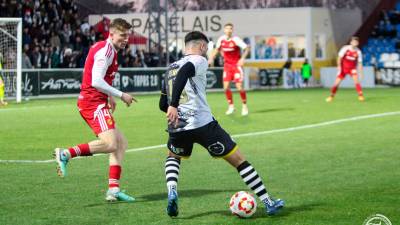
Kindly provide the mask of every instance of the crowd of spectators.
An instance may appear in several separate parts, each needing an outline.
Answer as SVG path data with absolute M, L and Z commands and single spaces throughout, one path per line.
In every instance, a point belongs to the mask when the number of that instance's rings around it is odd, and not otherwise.
M 75 0 L 0 0 L 0 17 L 19 17 L 23 19 L 23 68 L 82 68 L 91 45 L 97 41 L 106 39 L 108 33 L 107 24 L 105 20 L 98 26 L 90 26 L 87 18 L 81 18 L 78 13 L 79 5 Z M 225 0 L 217 1 L 195 0 L 176 0 L 173 6 L 170 1 L 170 7 L 175 7 L 178 11 L 195 10 L 217 10 L 240 9 L 272 8 L 277 7 L 302 7 L 307 6 L 335 8 L 346 8 L 365 7 L 360 0 L 247 0 Z M 161 65 L 165 65 L 165 60 L 153 51 L 146 52 L 131 45 L 130 47 L 119 52 L 118 61 L 121 67 L 152 67 Z M 127 4 L 135 7 L 130 10 L 138 12 L 144 12 L 150 3 L 146 0 L 132 0 L 119 3 L 119 0 L 102 0 L 112 4 Z M 368 4 L 364 5 L 375 5 L 379 0 L 373 0 Z M 172 53 L 170 60 L 175 60 L 177 53 Z M 7 52 L 0 52 L 3 56 L 7 56 Z
M 103 26 L 90 26 L 88 22 L 87 18 L 80 18 L 78 14 L 78 6 L 74 0 L 5 0 L 1 0 L 0 7 L 0 17 L 19 17 L 23 19 L 23 32 L 22 37 L 23 47 L 22 68 L 83 68 L 90 46 L 94 43 L 100 40 L 104 40 L 108 35 L 108 31 L 107 24 L 100 24 Z M 119 52 L 118 61 L 121 67 L 135 67 L 158 66 L 157 57 L 153 54 L 136 49 L 127 48 Z
M 360 8 L 363 13 L 364 18 L 366 18 L 380 0 L 367 0 L 369 1 L 361 0 L 220 0 L 216 1 L 202 0 L 172 0 L 168 1 L 169 11 L 185 11 L 192 10 L 190 11 L 207 10 L 224 10 L 247 9 L 281 8 L 284 7 L 323 7 L 333 9 L 340 9 L 347 8 L 349 9 Z M 101 13 L 110 13 L 147 12 L 148 8 L 151 8 L 151 0 L 97 0 L 100 1 L 104 1 L 105 4 L 101 4 L 100 9 L 96 12 Z M 80 0 L 87 4 L 92 0 Z M 110 4 L 116 7 L 109 7 Z

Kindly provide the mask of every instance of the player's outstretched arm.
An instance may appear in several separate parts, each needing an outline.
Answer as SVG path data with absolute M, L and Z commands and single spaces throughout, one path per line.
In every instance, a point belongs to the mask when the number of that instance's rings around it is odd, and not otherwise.
M 208 60 L 208 64 L 211 66 L 213 66 L 215 57 L 216 57 L 219 51 L 218 52 L 218 48 L 217 50 L 216 48 L 212 50 L 210 56 Z
M 341 69 L 341 63 L 342 57 L 338 56 L 340 57 L 337 57 L 337 68 L 339 72 Z
M 159 103 L 159 109 L 164 112 L 167 113 L 168 105 L 169 107 L 168 103 L 168 99 L 167 96 L 165 83 L 163 79 L 161 86 L 161 93 Z
M 107 95 L 116 97 L 121 98 L 122 94 L 122 92 L 108 84 L 104 79 L 107 70 L 109 66 L 112 62 L 112 59 L 107 57 L 100 52 L 94 56 L 94 63 L 92 69 L 92 81 L 91 85 L 98 90 L 103 93 L 107 94 Z
M 244 50 L 244 51 L 239 61 L 238 62 L 238 66 L 242 66 L 244 65 L 244 61 L 250 52 L 250 48 L 248 45 Z
M 161 93 L 159 103 L 159 109 L 164 112 L 167 113 L 167 111 L 168 107 L 169 107 L 167 98 L 166 94 Z
M 137 102 L 137 101 L 134 97 L 127 93 L 122 93 L 121 99 L 128 107 L 134 102 L 132 101 Z
M 94 60 L 94 65 L 92 69 L 92 86 L 101 92 L 107 94 L 107 95 L 120 98 L 123 102 L 127 104 L 129 107 L 134 100 L 136 103 L 136 99 L 134 98 L 130 95 L 126 93 L 124 93 L 108 84 L 104 79 L 106 72 L 108 68 L 108 65 L 112 63 L 112 59 L 111 57 L 107 58 L 105 55 L 101 54 L 96 54 Z

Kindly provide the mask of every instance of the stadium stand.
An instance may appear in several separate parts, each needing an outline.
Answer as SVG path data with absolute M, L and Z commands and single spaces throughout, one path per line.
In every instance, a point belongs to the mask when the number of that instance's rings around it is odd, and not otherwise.
M 400 68 L 400 2 L 397 2 L 395 8 L 392 10 L 386 10 L 382 11 L 380 15 L 379 22 L 375 25 L 373 30 L 371 34 L 368 39 L 367 43 L 362 47 L 363 55 L 364 65 L 369 66 L 374 66 L 378 68 Z
M 86 9 L 91 8 L 90 13 L 101 14 L 106 13 L 112 9 L 114 13 L 119 11 L 132 12 L 146 12 L 147 1 L 142 4 L 124 5 L 123 1 L 113 0 L 115 1 L 100 0 L 95 2 L 84 0 L 79 1 L 73 0 L 0 0 L 0 17 L 23 17 L 23 68 L 82 68 L 89 48 L 95 42 L 105 38 L 105 33 L 97 26 L 90 26 L 87 19 L 87 14 L 78 13 L 80 8 Z M 325 7 L 333 9 L 348 8 L 361 8 L 365 18 L 379 0 L 371 0 L 370 4 L 365 4 L 360 0 L 313 0 L 309 1 L 299 0 L 271 0 L 259 1 L 251 0 L 243 1 L 231 0 L 227 1 L 177 0 L 178 10 L 212 10 L 245 9 L 286 7 Z M 400 36 L 400 10 L 399 3 L 395 10 L 382 13 L 381 20 L 374 30 L 367 44 L 363 48 L 365 65 L 374 65 L 378 67 L 400 65 L 400 63 L 395 63 L 398 59 L 398 50 L 400 46 L 400 41 L 397 41 Z M 121 67 L 154 67 L 160 65 L 158 56 L 154 50 L 145 51 L 143 50 L 129 48 L 119 52 L 118 61 Z M 106 6 L 114 5 L 112 7 L 87 7 L 94 3 L 98 4 Z M 3 68 L 8 68 L 6 63 Z M 173 53 L 171 57 L 177 55 Z M 166 64 L 161 61 L 161 65 Z

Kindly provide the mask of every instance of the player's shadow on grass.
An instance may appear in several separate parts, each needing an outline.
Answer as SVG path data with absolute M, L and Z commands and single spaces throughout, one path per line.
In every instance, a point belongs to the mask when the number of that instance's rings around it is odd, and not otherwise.
M 367 96 L 364 101 L 365 102 L 384 102 L 385 100 L 390 98 L 389 96 L 385 96 L 373 97 L 369 97 Z
M 224 190 L 206 189 L 193 189 L 191 190 L 179 190 L 178 195 L 179 193 L 179 198 L 192 198 L 201 197 L 206 195 L 210 195 L 220 193 L 226 192 L 227 193 L 233 193 L 237 191 L 236 189 L 234 190 L 222 189 Z M 138 196 L 137 201 L 138 202 L 162 201 L 167 200 L 167 194 L 168 193 L 165 192 L 161 193 L 157 193 L 140 196 Z
M 251 217 L 246 219 L 247 220 L 261 219 L 262 218 L 277 219 L 281 217 L 285 217 L 291 214 L 292 213 L 299 213 L 305 211 L 310 211 L 322 205 L 323 204 L 317 203 L 311 203 L 313 204 L 309 204 L 294 206 L 285 206 L 285 207 L 282 211 L 277 214 L 273 216 L 268 216 L 265 212 L 265 208 L 261 207 L 258 208 L 255 214 Z M 188 220 L 215 214 L 223 216 L 227 216 L 231 217 L 233 216 L 229 210 L 229 209 L 225 210 L 217 210 L 205 212 L 200 213 L 185 217 L 178 217 L 174 219 Z
M 269 109 L 265 108 L 267 109 L 261 109 L 253 111 L 251 111 L 252 115 L 254 113 L 266 113 L 277 112 L 288 111 L 292 111 L 296 109 L 292 108 L 267 108 Z
M 157 193 L 140 196 L 135 196 L 136 200 L 132 203 L 124 202 L 115 202 L 109 203 L 104 201 L 104 202 L 85 205 L 84 207 L 94 207 L 107 205 L 114 204 L 134 204 L 137 202 L 143 202 L 162 201 L 166 201 L 167 199 L 167 194 L 168 193 L 165 192 L 161 193 Z M 202 196 L 215 194 L 225 192 L 230 193 L 228 194 L 233 193 L 237 191 L 237 189 L 228 190 L 228 189 L 221 190 L 201 189 L 197 189 L 193 190 L 181 190 L 177 193 L 179 193 L 179 198 L 189 198 L 202 197 Z
M 95 203 L 82 206 L 86 208 L 86 207 L 90 208 L 91 207 L 103 206 L 107 205 L 122 204 L 135 204 L 136 201 L 132 202 L 123 202 L 121 201 L 111 202 L 104 201 L 100 203 Z

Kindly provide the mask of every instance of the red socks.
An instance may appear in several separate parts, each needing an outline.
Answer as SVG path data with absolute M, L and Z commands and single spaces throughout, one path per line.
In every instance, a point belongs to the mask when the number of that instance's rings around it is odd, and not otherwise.
M 90 151 L 89 146 L 88 144 L 79 144 L 79 145 L 69 148 L 68 150 L 70 154 L 71 158 L 73 158 L 79 156 L 90 156 L 92 155 Z
M 226 99 L 227 99 L 229 105 L 232 105 L 233 104 L 232 91 L 230 89 L 226 89 L 228 90 L 225 90 Z M 246 94 L 245 90 L 241 90 L 240 93 L 240 94 L 243 104 L 246 104 L 247 100 Z
M 335 96 L 336 92 L 337 92 L 338 86 L 333 86 L 331 90 L 331 95 L 332 97 Z
M 357 92 L 359 96 L 363 96 L 362 88 L 360 84 L 358 83 L 354 85 L 356 86 L 355 87 Z M 331 90 L 331 96 L 334 96 L 336 94 L 338 87 L 339 86 L 333 86 Z
M 361 86 L 358 82 L 355 86 L 356 87 L 356 91 L 357 91 L 359 96 L 362 96 L 363 95 Z
M 246 94 L 245 90 L 241 90 L 240 93 L 240 94 L 242 101 L 243 104 L 246 104 L 247 100 Z
M 233 104 L 232 91 L 230 89 L 226 89 L 228 90 L 225 90 L 226 99 L 227 99 L 229 105 Z
M 110 165 L 109 170 L 109 188 L 119 187 L 119 181 L 121 174 L 121 170 L 122 170 L 120 165 Z

